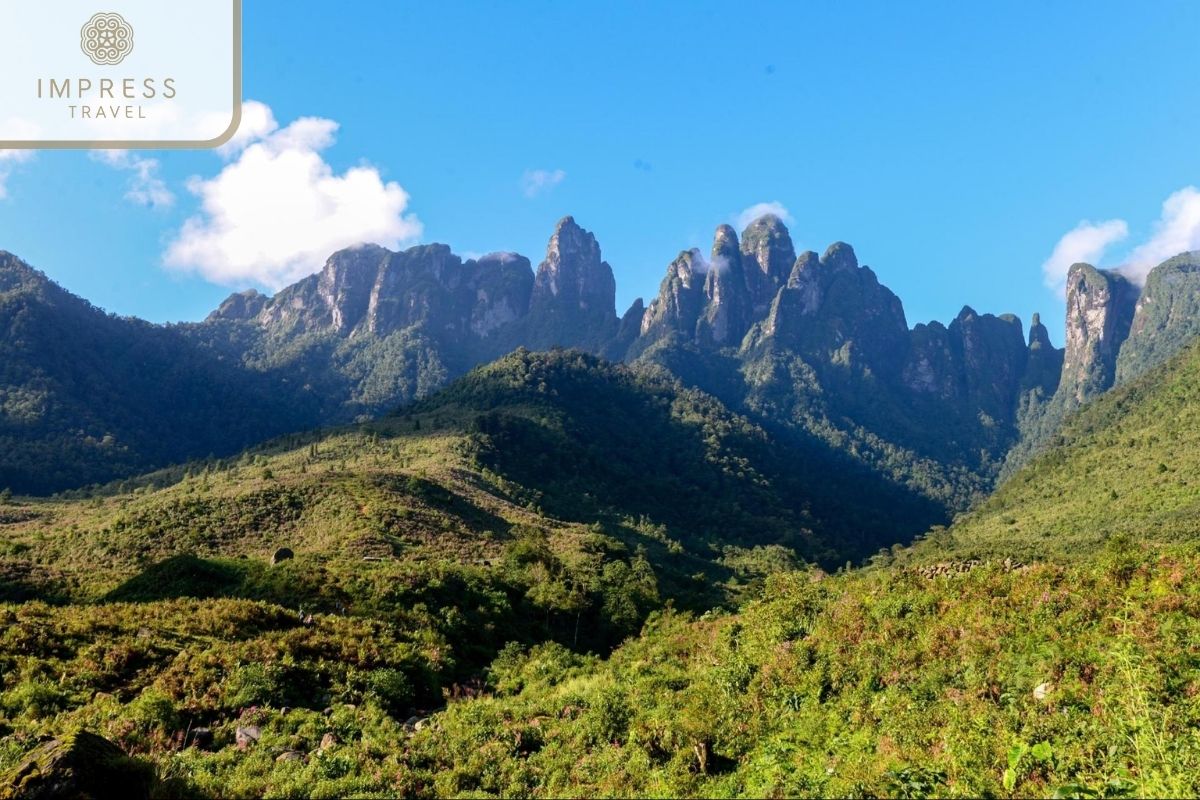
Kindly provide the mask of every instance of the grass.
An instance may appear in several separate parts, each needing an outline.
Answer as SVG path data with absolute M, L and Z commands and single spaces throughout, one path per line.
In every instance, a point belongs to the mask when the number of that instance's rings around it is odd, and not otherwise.
M 913 554 L 919 560 L 949 558 L 1048 558 L 1070 560 L 1101 548 L 1108 539 L 1123 535 L 1164 544 L 1194 540 L 1200 532 L 1200 390 L 1200 350 L 1194 345 L 1164 367 L 1101 397 L 1069 420 L 1054 446 L 1006 482 L 988 500 L 948 530 L 934 533 Z

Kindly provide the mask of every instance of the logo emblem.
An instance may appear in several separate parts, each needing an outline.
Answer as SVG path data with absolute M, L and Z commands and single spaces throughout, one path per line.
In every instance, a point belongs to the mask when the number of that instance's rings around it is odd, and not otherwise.
M 133 49 L 133 29 L 120 14 L 110 12 L 106 13 L 102 12 L 94 15 L 81 29 L 81 49 L 96 65 L 115 65 L 121 63 Z

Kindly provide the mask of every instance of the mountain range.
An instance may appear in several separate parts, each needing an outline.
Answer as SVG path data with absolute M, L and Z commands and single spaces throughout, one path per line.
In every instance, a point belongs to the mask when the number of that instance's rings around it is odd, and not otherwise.
M 1052 439 L 1065 418 L 1083 402 L 1171 357 L 1200 329 L 1200 254 L 1183 254 L 1155 268 L 1141 290 L 1119 274 L 1078 263 L 1068 276 L 1066 350 L 1055 348 L 1035 313 L 1028 331 L 1014 315 L 993 316 L 965 307 L 952 322 L 909 325 L 901 302 L 845 243 L 797 254 L 784 222 L 768 214 L 738 233 L 726 224 L 717 229 L 710 254 L 685 250 L 668 266 L 657 297 L 616 314 L 614 277 L 595 237 L 568 216 L 558 223 L 536 271 L 525 256 L 501 252 L 466 261 L 438 243 L 394 252 L 372 245 L 333 253 L 321 271 L 269 297 L 252 290 L 232 295 L 203 322 L 161 326 L 106 314 L 60 288 L 10 253 L 0 257 L 0 448 L 0 484 L 18 493 L 41 494 L 103 483 L 189 459 L 227 455 L 270 436 L 370 418 L 428 395 L 451 380 L 514 349 L 576 348 L 610 360 L 660 366 L 688 387 L 703 391 L 777 438 L 804 443 L 800 452 L 833 458 L 857 475 L 869 473 L 909 499 L 900 541 L 963 510 Z
M 1200 407 L 1200 352 L 1194 344 L 1072 412 L 998 491 L 946 528 L 935 527 L 912 546 L 882 549 L 922 513 L 917 496 L 814 433 L 757 421 L 649 360 L 620 365 L 577 350 L 516 350 L 401 408 L 363 423 L 278 437 L 228 458 L 206 458 L 129 479 L 123 487 L 54 498 L 0 498 L 0 797 L 59 796 L 100 780 L 154 797 L 303 795 L 506 796 L 1193 796 L 1200 790 L 1194 642 L 1200 634 L 1196 416 Z

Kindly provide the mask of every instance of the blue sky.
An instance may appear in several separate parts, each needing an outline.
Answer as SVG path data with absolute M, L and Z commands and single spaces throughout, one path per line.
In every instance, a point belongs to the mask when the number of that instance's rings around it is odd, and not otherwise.
M 366 229 L 407 241 L 448 242 L 458 253 L 516 250 L 539 262 L 555 220 L 568 212 L 596 234 L 617 278 L 619 313 L 637 296 L 654 296 L 667 264 L 683 248 L 709 245 L 713 228 L 757 203 L 778 202 L 787 209 L 797 248 L 823 250 L 832 240 L 848 241 L 902 299 L 910 322 L 952 318 L 964 304 L 995 313 L 1041 311 L 1055 341 L 1062 341 L 1062 301 L 1043 273 L 1080 254 L 1114 266 L 1183 244 L 1200 248 L 1200 176 L 1198 3 L 758 3 L 296 2 L 245 0 L 245 98 L 268 105 L 280 130 L 302 116 L 326 119 L 305 140 L 305 164 L 337 182 L 351 169 L 362 180 L 366 214 L 393 215 Z M 212 188 L 214 205 L 231 186 L 245 153 L 140 152 L 107 159 L 80 152 L 40 152 L 27 161 L 1 160 L 0 242 L 76 293 L 111 311 L 161 321 L 200 319 L 232 290 L 305 271 L 304 259 L 222 273 L 215 211 L 188 189 Z M 241 230 L 262 224 L 268 250 L 288 229 L 292 207 L 259 201 Z M 163 265 L 187 220 L 198 216 L 203 266 Z M 271 127 L 257 139 L 270 146 Z

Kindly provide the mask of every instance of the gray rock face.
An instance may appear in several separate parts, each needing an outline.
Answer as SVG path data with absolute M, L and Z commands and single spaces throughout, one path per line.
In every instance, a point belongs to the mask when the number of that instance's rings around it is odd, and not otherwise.
M 721 225 L 717 230 L 714 239 L 712 253 L 704 283 L 705 307 L 698 324 L 697 339 L 704 344 L 719 346 L 737 346 L 748 328 L 751 306 L 736 232 L 729 225 Z
M 1013 315 L 994 316 L 990 314 L 980 315 L 968 307 L 964 308 L 949 328 L 950 337 L 961 342 L 963 372 L 967 403 L 994 420 L 1010 419 L 1014 413 L 1027 363 L 1028 353 L 1021 322 Z
M 902 371 L 902 379 L 905 386 L 914 392 L 935 397 L 948 402 L 960 402 L 965 393 L 965 379 L 962 373 L 961 340 L 952 344 L 949 331 L 942 323 L 934 321 L 927 324 L 919 322 L 910 333 L 910 351 Z
M 484 256 L 476 262 L 467 261 L 465 286 L 471 298 L 469 321 L 470 333 L 480 337 L 488 337 L 507 326 L 524 318 L 528 313 L 533 284 L 532 274 L 529 259 L 513 253 L 497 253 Z
M 1034 313 L 1031 321 L 1028 344 L 1028 356 L 1025 373 L 1022 383 L 1022 392 L 1037 390 L 1042 398 L 1047 398 L 1053 395 L 1057 389 L 1061 376 L 1064 357 L 1064 349 L 1055 348 L 1051 342 L 1046 327 L 1042 324 L 1038 313 Z
M 637 298 L 623 316 L 621 317 L 616 337 L 605 346 L 601 354 L 608 359 L 616 361 L 623 359 L 640 335 L 646 311 L 642 298 Z
M 1059 391 L 1067 401 L 1076 405 L 1113 386 L 1119 350 L 1129 334 L 1138 293 L 1137 287 L 1122 275 L 1080 263 L 1073 265 L 1068 272 L 1066 342 L 1063 370 Z
M 548 245 L 545 260 L 538 266 L 529 307 L 529 318 L 525 338 L 529 346 L 541 348 L 553 346 L 578 347 L 597 351 L 615 334 L 618 324 L 615 308 L 615 280 L 610 266 L 602 260 L 599 244 L 591 233 L 578 226 L 572 217 L 568 216 L 559 221 Z
M 779 290 L 761 327 L 762 338 L 805 355 L 817 368 L 822 364 L 837 364 L 888 376 L 895 375 L 902 366 L 908 347 L 909 332 L 901 301 L 889 290 L 880 284 L 872 270 L 859 266 L 852 247 L 840 242 L 830 246 L 822 258 L 811 252 L 802 253 L 792 266 L 786 286 Z
M 1020 320 L 1012 315 L 979 314 L 971 307 L 964 307 L 948 328 L 936 322 L 917 325 L 911 333 L 909 352 L 902 371 L 902 381 L 907 388 L 919 394 L 939 399 L 960 414 L 983 413 L 995 421 L 1007 422 L 1013 419 L 1028 369 L 1029 351 L 1026 345 Z
M 772 302 L 779 288 L 786 283 L 796 259 L 795 250 L 787 227 L 777 216 L 768 214 L 751 223 L 741 235 L 741 253 L 746 283 L 752 305 L 757 317 Z
M 233 294 L 206 318 L 206 321 L 227 320 L 250 320 L 256 318 L 271 299 L 254 289 Z
M 695 336 L 696 326 L 705 305 L 704 284 L 708 266 L 699 251 L 694 249 L 682 252 L 668 267 L 657 297 L 652 301 L 642 317 L 640 333 L 644 340 L 657 340 L 673 332 L 681 334 L 690 340 Z
M 257 293 L 236 295 L 225 301 L 212 318 L 253 319 L 262 326 L 280 334 L 331 333 L 347 339 L 368 335 L 383 336 L 420 325 L 443 344 L 460 344 L 469 339 L 485 339 L 527 317 L 533 284 L 529 261 L 515 254 L 497 253 L 464 262 L 444 245 L 427 245 L 396 253 L 374 246 L 354 248 L 333 254 L 321 272 L 299 282 L 268 300 Z
M 615 281 L 610 266 L 602 260 L 600 248 L 593 234 L 579 227 L 571 216 L 567 216 L 560 220 L 549 242 L 545 259 L 538 269 L 533 290 L 532 305 L 539 307 L 556 307 L 587 312 L 615 313 Z

